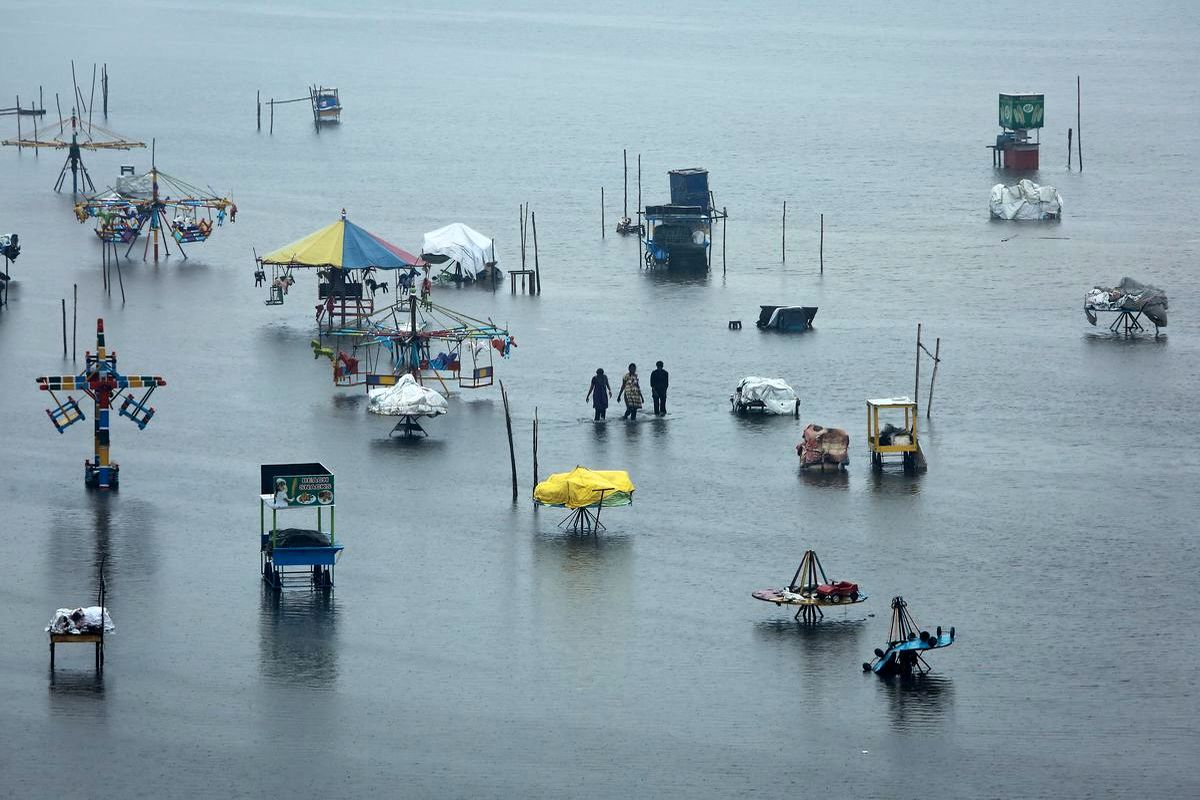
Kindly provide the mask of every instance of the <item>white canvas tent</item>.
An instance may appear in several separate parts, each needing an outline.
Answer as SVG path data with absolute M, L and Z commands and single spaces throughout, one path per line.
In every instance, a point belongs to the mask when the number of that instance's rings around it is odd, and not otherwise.
M 499 270 L 499 262 L 495 255 L 494 240 L 462 223 L 452 223 L 441 228 L 424 234 L 422 246 L 422 257 L 431 263 L 455 262 L 461 266 L 463 279 L 474 280 L 487 265 L 492 264 Z

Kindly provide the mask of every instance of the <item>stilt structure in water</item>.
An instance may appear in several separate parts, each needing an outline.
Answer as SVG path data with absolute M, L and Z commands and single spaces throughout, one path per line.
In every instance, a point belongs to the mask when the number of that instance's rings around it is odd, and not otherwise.
M 75 398 L 70 395 L 61 401 L 55 392 L 81 391 L 94 401 L 94 452 L 92 460 L 85 460 L 85 485 L 89 488 L 106 490 L 119 488 L 119 464 L 110 460 L 110 414 L 113 403 L 122 389 L 146 389 L 139 400 L 129 392 L 117 411 L 143 430 L 156 412 L 147 402 L 155 389 L 167 384 L 162 377 L 154 375 L 126 375 L 117 371 L 117 353 L 106 348 L 103 319 L 97 319 L 97 351 L 85 353 L 85 370 L 80 374 L 43 377 L 37 378 L 39 389 L 48 392 L 56 407 L 45 411 L 60 434 L 69 426 L 86 418 Z

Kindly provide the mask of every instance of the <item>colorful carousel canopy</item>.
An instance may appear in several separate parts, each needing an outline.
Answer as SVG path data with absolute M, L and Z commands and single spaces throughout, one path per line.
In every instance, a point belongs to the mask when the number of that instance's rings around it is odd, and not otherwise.
M 534 500 L 543 505 L 564 507 L 576 509 L 601 505 L 605 507 L 630 505 L 635 488 L 627 472 L 615 470 L 593 470 L 578 466 L 570 472 L 553 474 L 535 486 Z
M 298 240 L 260 257 L 260 263 L 268 265 L 299 267 L 335 268 L 348 270 L 372 268 L 392 270 L 423 266 L 424 261 L 357 225 L 348 221 L 343 213 L 341 219 Z

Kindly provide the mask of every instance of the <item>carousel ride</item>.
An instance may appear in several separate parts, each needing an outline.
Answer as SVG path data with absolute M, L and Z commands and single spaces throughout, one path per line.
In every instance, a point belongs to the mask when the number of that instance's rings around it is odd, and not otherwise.
M 150 171 L 141 175 L 122 177 L 107 191 L 90 197 L 75 205 L 75 214 L 80 223 L 96 219 L 95 233 L 107 250 L 111 248 L 114 254 L 118 245 L 127 243 L 126 258 L 143 231 L 149 227 L 142 259 L 147 260 L 152 243 L 155 262 L 159 259 L 160 241 L 166 257 L 172 252 L 168 241 L 173 240 L 178 251 L 184 258 L 188 257 L 183 245 L 203 243 L 224 223 L 227 215 L 231 223 L 236 219 L 237 205 L 227 196 L 222 196 L 211 190 L 204 190 L 158 169 L 153 160 Z
M 577 533 L 597 533 L 607 528 L 600 520 L 601 508 L 631 505 L 635 487 L 626 471 L 616 470 L 593 470 L 578 466 L 570 472 L 553 474 L 535 486 L 533 496 L 536 505 L 566 508 L 572 513 L 559 522 L 558 527 Z
M 116 150 L 126 150 L 145 147 L 145 143 L 126 138 L 104 127 L 82 119 L 74 113 L 69 117 L 60 119 L 57 124 L 59 128 L 58 134 L 49 138 L 38 138 L 36 126 L 33 139 L 21 138 L 3 140 L 0 145 L 22 148 L 66 150 L 67 156 L 54 187 L 56 192 L 61 191 L 69 171 L 72 181 L 72 193 L 77 196 L 82 190 L 93 194 L 96 190 L 82 158 L 83 151 Z M 70 129 L 69 139 L 67 133 L 68 124 Z
M 863 671 L 883 676 L 921 674 L 927 673 L 931 669 L 922 656 L 925 651 L 951 646 L 955 640 L 955 628 L 951 627 L 945 634 L 939 625 L 934 633 L 920 629 L 908 609 L 907 604 L 900 595 L 892 599 L 892 616 L 886 648 L 875 648 L 875 661 L 863 663 Z
M 446 399 L 440 394 L 417 383 L 411 374 L 401 375 L 396 385 L 371 391 L 368 406 L 368 412 L 399 418 L 389 435 L 398 433 L 407 439 L 418 435 L 427 436 L 426 432 L 419 422 L 420 418 L 432 418 L 447 413 L 448 409 Z
M 792 580 L 786 588 L 757 590 L 751 593 L 754 598 L 780 606 L 798 606 L 794 619 L 813 624 L 823 618 L 822 607 L 834 607 L 861 603 L 868 599 L 857 583 L 846 581 L 833 581 L 828 578 L 815 551 L 806 550 Z

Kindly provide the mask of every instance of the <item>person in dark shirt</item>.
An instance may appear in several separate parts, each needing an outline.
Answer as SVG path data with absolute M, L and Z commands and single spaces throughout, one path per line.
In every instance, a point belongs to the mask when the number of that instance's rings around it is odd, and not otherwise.
M 609 400 L 612 394 L 609 382 L 607 377 L 602 369 L 597 369 L 596 374 L 592 379 L 585 400 L 592 399 L 595 413 L 595 420 L 598 421 L 605 418 Z
M 650 380 L 654 410 L 655 416 L 666 416 L 666 399 L 669 380 L 669 374 L 663 367 L 663 361 L 657 361 L 655 370 L 651 373 Z

